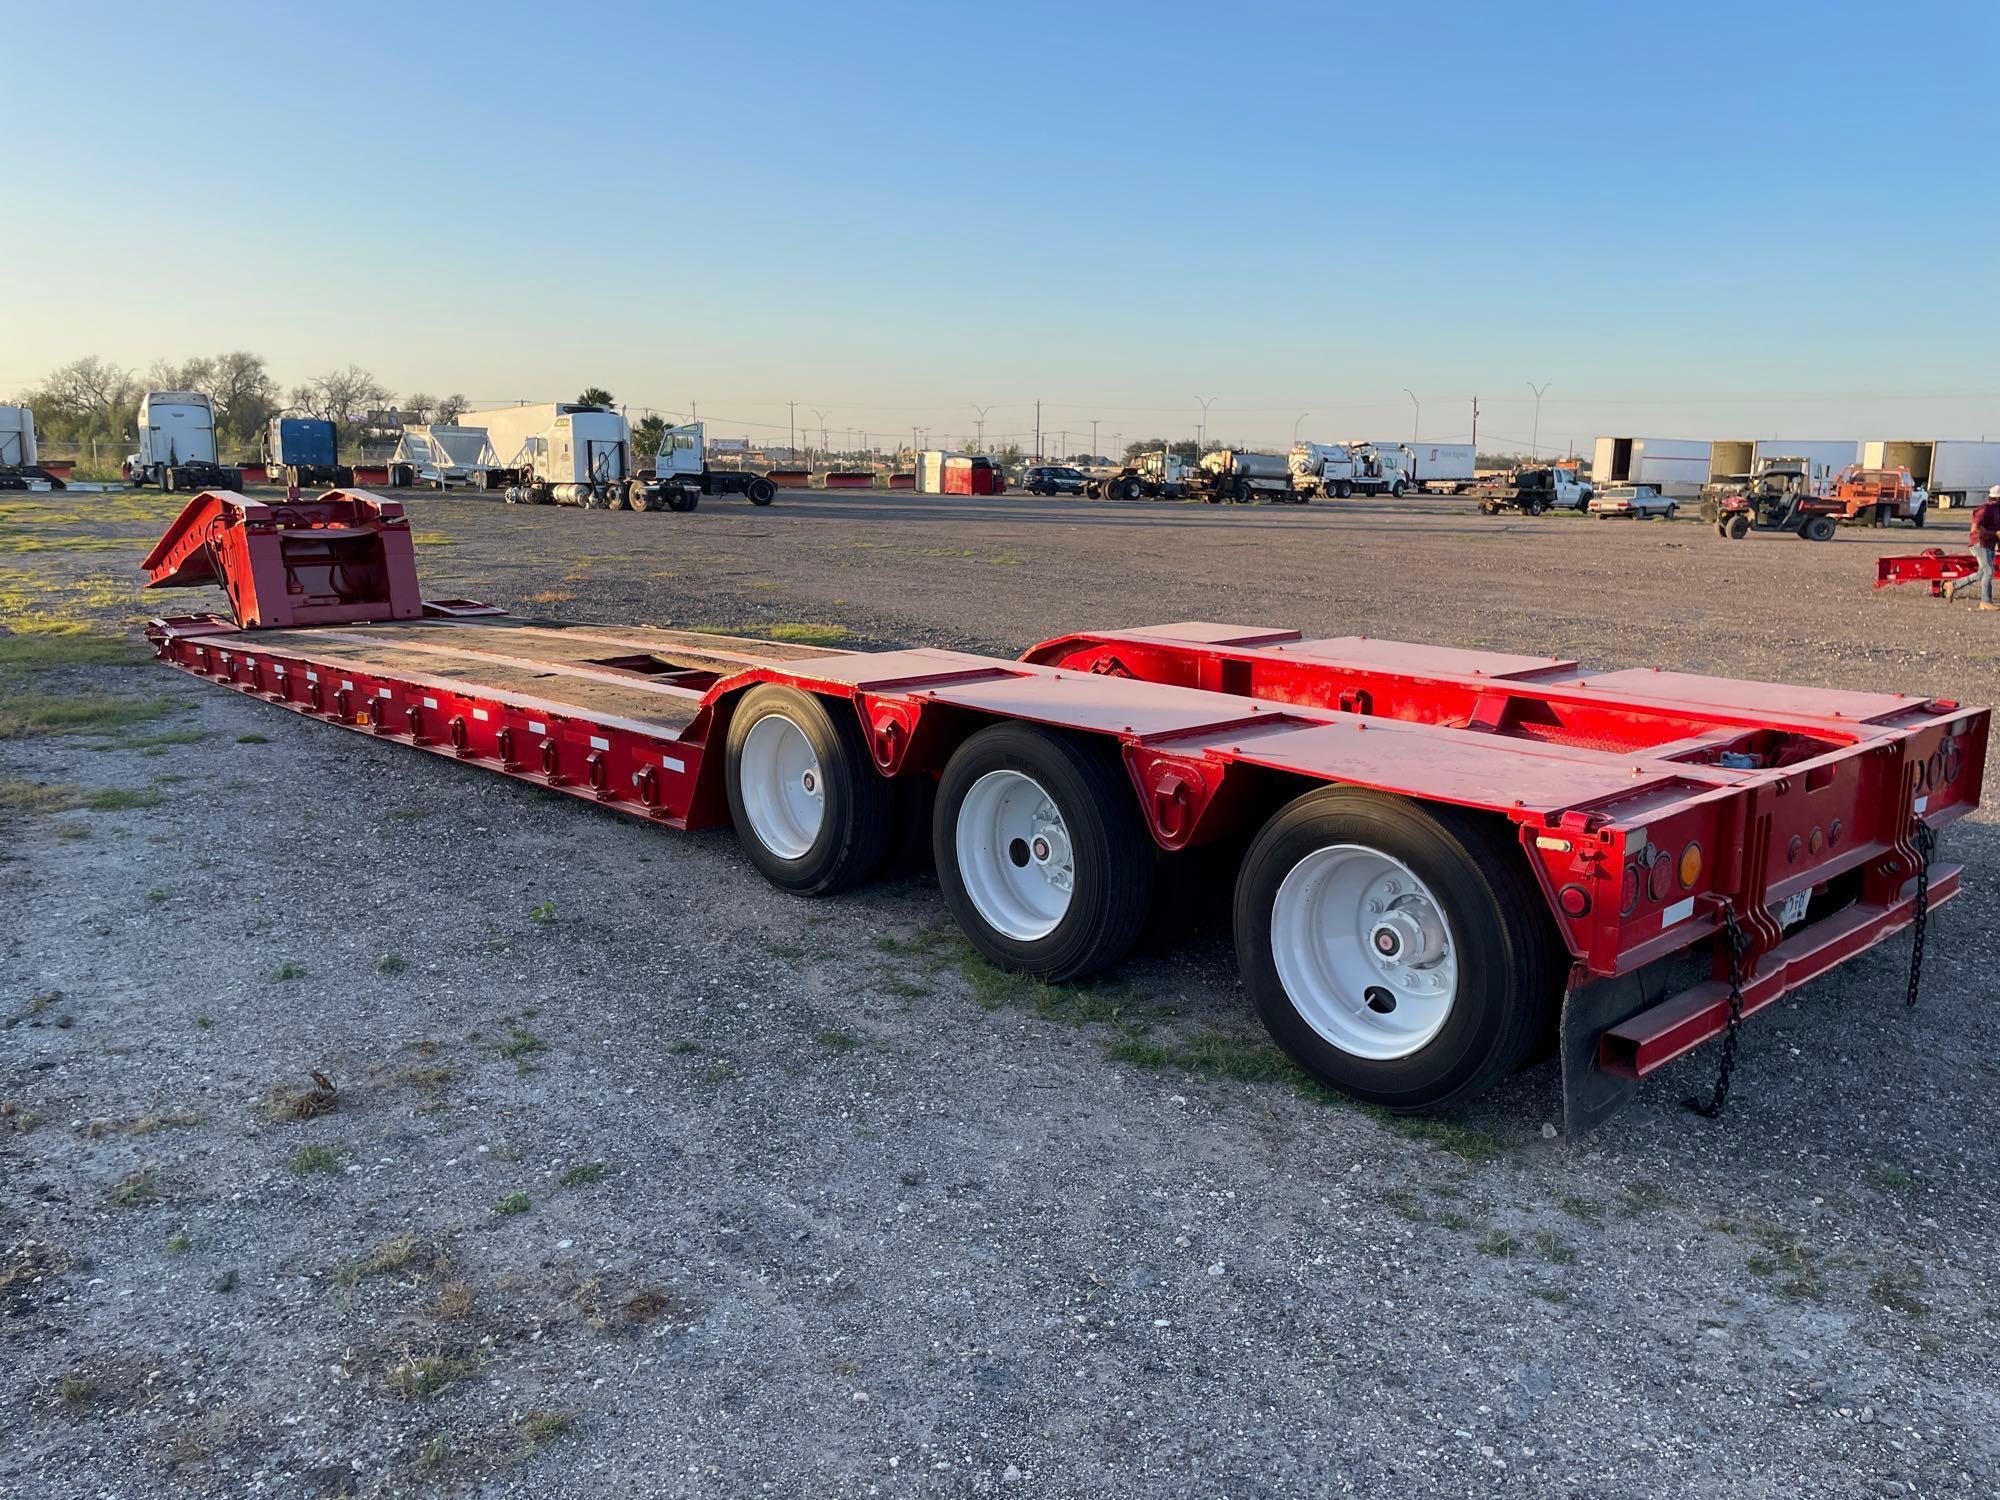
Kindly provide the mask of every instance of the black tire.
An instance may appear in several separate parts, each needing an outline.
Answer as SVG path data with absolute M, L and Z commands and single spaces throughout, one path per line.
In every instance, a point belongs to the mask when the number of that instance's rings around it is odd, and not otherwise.
M 744 490 L 751 504 L 758 506 L 768 506 L 775 500 L 776 488 L 768 478 L 758 475 L 750 481 Z M 691 504 L 688 509 L 695 508 Z
M 853 707 L 775 684 L 762 684 L 749 690 L 734 706 L 726 735 L 725 790 L 739 842 L 753 865 L 775 885 L 796 895 L 815 896 L 830 894 L 871 878 L 881 866 L 893 830 L 890 781 L 875 769 Z M 824 777 L 824 817 L 816 838 L 803 854 L 790 859 L 762 843 L 746 812 L 740 780 L 744 745 L 756 723 L 775 714 L 788 720 L 806 737 Z
M 676 513 L 683 513 L 693 511 L 699 503 L 699 493 L 687 485 L 672 486 L 667 492 L 666 504 L 669 510 Z
M 1525 860 L 1503 827 L 1476 814 L 1355 788 L 1329 787 L 1302 795 L 1276 813 L 1254 839 L 1238 875 L 1233 919 L 1240 970 L 1254 1007 L 1273 1038 L 1305 1071 L 1344 1093 L 1397 1112 L 1435 1109 L 1479 1092 L 1532 1058 L 1552 1037 L 1567 959 Z M 1392 857 L 1423 881 L 1442 908 L 1460 961 L 1459 992 L 1438 1033 L 1406 1056 L 1372 1059 L 1341 1049 L 1314 1028 L 1288 996 L 1274 956 L 1272 909 L 1282 881 L 1309 854 L 1336 845 L 1361 845 Z
M 1114 751 L 1091 737 L 1003 722 L 973 735 L 952 756 L 939 785 L 933 822 L 933 850 L 940 886 L 948 908 L 972 945 L 993 964 L 1051 981 L 1072 979 L 1117 963 L 1138 937 L 1150 909 L 1156 874 L 1156 847 L 1143 824 L 1133 787 Z M 958 824 L 965 799 L 982 778 L 997 771 L 1014 771 L 1034 780 L 1053 801 L 1069 834 L 1075 872 L 1067 909 L 1051 931 L 1032 940 L 1011 937 L 988 922 L 968 891 L 957 853 Z
M 1126 503 L 1136 503 L 1141 497 L 1142 486 L 1138 478 L 1129 476 L 1119 484 L 1117 498 Z
M 1677 519 L 1677 505 L 1674 503 L 1670 503 L 1661 514 L 1661 519 L 1671 522 Z
M 1798 534 L 1802 540 L 1817 542 L 1829 541 L 1835 536 L 1837 529 L 1834 519 L 1827 515 L 1815 515 L 1808 519 Z
M 1235 485 L 1232 496 L 1235 503 L 1242 504 L 1249 503 L 1252 497 L 1252 489 L 1247 480 L 1238 480 Z
M 1746 538 L 1752 528 L 1749 518 L 1741 514 L 1737 514 L 1728 518 L 1724 524 L 1726 537 L 1731 540 L 1741 540 Z
M 1336 484 L 1336 498 L 1343 500 L 1350 499 L 1354 492 L 1351 481 L 1342 480 Z
M 1392 498 L 1400 499 L 1405 495 L 1407 488 L 1402 482 L 1398 481 L 1391 486 L 1390 491 Z
M 1910 517 L 1912 526 L 1917 529 L 1924 529 L 1927 509 L 1919 509 Z

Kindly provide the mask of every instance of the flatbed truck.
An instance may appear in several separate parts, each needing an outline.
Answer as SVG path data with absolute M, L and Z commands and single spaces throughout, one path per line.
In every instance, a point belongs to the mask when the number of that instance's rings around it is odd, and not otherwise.
M 143 562 L 149 588 L 220 586 L 229 611 L 156 617 L 146 631 L 160 662 L 309 719 L 680 830 L 732 824 L 746 858 L 781 890 L 818 898 L 864 882 L 882 869 L 898 830 L 927 825 L 944 902 L 976 951 L 999 966 L 1059 983 L 1117 963 L 1142 930 L 1160 867 L 1198 849 L 1235 850 L 1235 950 L 1250 1002 L 1277 1043 L 1315 1080 L 1395 1112 L 1449 1108 L 1552 1050 L 1560 1057 L 1566 1127 L 1584 1131 L 1618 1109 L 1650 1074 L 1906 928 L 1960 892 L 1961 870 L 1934 858 L 1938 834 L 1980 805 L 1989 710 L 1918 694 L 1747 682 L 1642 668 L 1600 671 L 1563 657 L 1342 637 L 1315 640 L 1276 626 L 1188 622 L 1054 635 L 1013 660 L 943 649 L 850 651 L 684 630 L 517 619 L 476 601 L 423 599 L 403 507 L 362 490 L 276 508 L 221 491 L 196 497 Z

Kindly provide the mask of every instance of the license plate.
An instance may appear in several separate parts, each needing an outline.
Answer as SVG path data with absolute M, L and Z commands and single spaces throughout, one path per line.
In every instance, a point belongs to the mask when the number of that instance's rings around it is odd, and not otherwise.
M 1779 923 L 1782 928 L 1788 928 L 1803 920 L 1806 914 L 1811 894 L 1810 890 L 1804 890 L 1786 898 L 1779 912 Z

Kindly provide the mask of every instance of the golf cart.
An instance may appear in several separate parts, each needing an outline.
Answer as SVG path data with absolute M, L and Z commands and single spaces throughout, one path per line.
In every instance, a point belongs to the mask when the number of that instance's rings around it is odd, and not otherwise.
M 1809 465 L 1802 459 L 1773 458 L 1761 461 L 1747 493 L 1724 497 L 1718 505 L 1715 524 L 1718 536 L 1731 540 L 1741 540 L 1753 531 L 1789 532 L 1806 541 L 1827 541 L 1834 537 L 1841 503 L 1814 493 Z

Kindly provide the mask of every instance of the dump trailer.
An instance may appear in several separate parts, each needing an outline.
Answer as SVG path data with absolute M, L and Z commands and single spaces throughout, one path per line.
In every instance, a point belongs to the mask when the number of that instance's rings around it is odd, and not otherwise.
M 647 510 L 658 504 L 675 511 L 693 510 L 704 496 L 742 495 L 754 505 L 767 506 L 776 498 L 776 486 L 768 476 L 748 471 L 717 470 L 708 466 L 703 423 L 695 422 L 671 428 L 664 433 L 650 471 L 642 470 L 631 486 L 627 503 L 635 510 Z
M 264 463 L 274 481 L 288 486 L 322 486 L 345 487 L 353 485 L 353 470 L 338 463 L 339 440 L 337 425 L 328 419 L 294 416 L 275 416 L 268 422 L 264 442 Z
M 1201 622 L 1058 635 L 1012 660 L 930 647 L 868 653 L 644 626 L 516 620 L 475 601 L 421 598 L 408 519 L 393 499 L 341 490 L 280 508 L 220 492 L 198 496 L 144 560 L 148 587 L 220 586 L 229 612 L 158 617 L 146 633 L 162 663 L 322 723 L 681 830 L 732 824 L 745 857 L 783 891 L 821 897 L 872 878 L 903 831 L 927 824 L 944 902 L 974 948 L 996 965 L 1058 983 L 1117 963 L 1145 926 L 1160 864 L 1191 854 L 1234 865 L 1234 945 L 1250 1003 L 1281 1047 L 1326 1085 L 1395 1111 L 1435 1110 L 1480 1093 L 1550 1049 L 1560 1054 L 1568 1129 L 1602 1121 L 1650 1074 L 1894 934 L 1913 928 L 1912 995 L 1928 913 L 1960 892 L 1960 869 L 1934 857 L 1938 834 L 1980 804 L 1989 711 L 1925 695 L 1746 682 L 1639 668 L 1595 672 L 1570 659 Z
M 59 491 L 67 488 L 66 482 L 40 465 L 36 432 L 32 410 L 25 405 L 0 404 L 0 491 Z
M 592 508 L 625 509 L 632 475 L 630 428 L 623 415 L 607 406 L 581 403 L 546 403 L 461 413 L 462 424 L 484 428 L 500 467 L 513 471 L 517 480 L 506 488 L 505 498 L 512 503 L 558 504 Z
M 1933 506 L 1947 508 L 1983 503 L 1990 487 L 2000 483 L 2000 441 L 1942 440 L 1875 440 L 1864 443 L 1860 463 L 1870 469 L 1908 468 L 1915 484 L 1925 489 Z
M 486 428 L 455 424 L 409 426 L 401 433 L 388 464 L 391 488 L 425 486 L 441 491 L 456 487 L 469 487 L 483 490 L 506 489 L 520 482 L 520 472 L 500 465 Z
M 241 470 L 219 464 L 213 403 L 205 393 L 184 391 L 150 391 L 142 396 L 137 414 L 139 447 L 123 464 L 125 478 L 137 487 L 153 483 L 168 492 L 223 488 L 239 492 L 243 486 Z
M 1591 476 L 1596 487 L 1627 484 L 1648 486 L 1675 500 L 1697 500 L 1708 480 L 1711 444 L 1705 441 L 1655 438 L 1598 437 L 1595 445 Z
M 1752 439 L 1748 440 L 1718 440 L 1711 443 L 1706 488 L 1712 492 L 1739 493 L 1753 481 L 1762 460 L 1774 458 L 1797 458 L 1804 463 L 1814 485 L 1830 484 L 1839 472 L 1857 461 L 1862 444 L 1856 440 L 1796 440 Z

